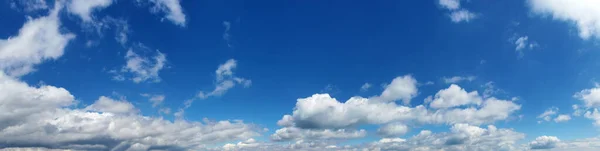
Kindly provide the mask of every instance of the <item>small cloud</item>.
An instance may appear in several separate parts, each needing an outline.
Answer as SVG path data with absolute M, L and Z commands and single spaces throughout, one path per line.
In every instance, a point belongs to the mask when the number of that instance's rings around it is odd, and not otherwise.
M 538 44 L 536 42 L 529 40 L 529 37 L 527 36 L 524 36 L 516 38 L 515 43 L 514 41 L 515 47 L 515 51 L 518 53 L 519 57 L 523 57 L 524 55 L 524 51 L 527 50 L 532 50 L 537 47 L 538 47 Z
M 468 22 L 478 17 L 479 16 L 472 12 L 466 9 L 460 7 L 460 0 L 439 0 L 438 3 L 441 7 L 449 11 L 448 15 L 452 21 L 452 22 L 457 23 L 464 22 Z
M 449 78 L 445 77 L 444 76 L 443 81 L 448 84 L 457 83 L 464 81 L 468 81 L 470 82 L 476 79 L 476 77 L 474 76 L 468 76 L 464 77 L 460 76 L 453 76 L 455 77 L 451 77 Z
M 366 83 L 362 85 L 360 89 L 360 91 L 364 92 L 367 91 L 369 91 L 367 90 L 373 86 L 369 83 Z
M 554 120 L 556 123 L 569 121 L 571 118 L 570 116 L 565 114 L 560 114 L 562 115 L 558 115 Z

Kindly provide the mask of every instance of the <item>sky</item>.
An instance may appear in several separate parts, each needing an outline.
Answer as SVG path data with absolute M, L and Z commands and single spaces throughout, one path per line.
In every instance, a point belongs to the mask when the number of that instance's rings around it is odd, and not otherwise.
M 424 150 L 521 151 L 529 150 L 582 151 L 600 150 L 600 71 L 600 17 L 600 0 L 507 0 L 501 1 L 459 0 L 349 1 L 211 0 L 2 0 L 0 7 L 0 151 L 39 150 L 96 150 L 100 151 L 187 150 L 285 151 L 290 150 L 357 150 L 380 151 Z

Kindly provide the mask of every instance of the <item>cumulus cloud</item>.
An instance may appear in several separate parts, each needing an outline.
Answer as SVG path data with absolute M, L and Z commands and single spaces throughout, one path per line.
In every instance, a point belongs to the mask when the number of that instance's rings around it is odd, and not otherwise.
M 245 87 L 249 87 L 251 84 L 251 80 L 235 76 L 233 71 L 237 66 L 237 61 L 233 59 L 229 59 L 223 64 L 221 64 L 215 72 L 216 76 L 216 80 L 215 89 L 211 91 L 206 93 L 202 91 L 198 93 L 198 97 L 202 99 L 204 99 L 213 96 L 220 96 L 226 93 L 229 89 L 233 88 L 236 84 L 240 84 L 244 86 Z
M 460 1 L 462 0 L 439 0 L 438 3 L 441 7 L 449 11 L 448 15 L 453 22 L 456 23 L 464 22 L 468 22 L 478 17 L 479 16 L 474 13 L 469 11 L 469 10 L 461 8 Z
M 10 37 L 6 39 L 0 39 L 0 70 L 11 76 L 21 76 L 29 73 L 35 71 L 34 66 L 48 60 L 55 60 L 62 56 L 69 41 L 75 38 L 75 35 L 70 33 L 62 33 L 60 29 L 61 27 L 60 21 L 58 14 L 62 7 L 58 2 L 47 16 L 40 17 L 35 19 L 30 19 L 20 28 L 18 35 Z
M 136 113 L 137 111 L 133 105 L 127 101 L 126 100 L 120 101 L 116 100 L 103 96 L 101 96 L 95 103 L 91 105 L 86 107 L 85 110 L 93 111 L 110 113 L 119 114 L 127 114 Z
M 600 88 L 596 87 L 597 88 L 585 89 L 575 94 L 573 97 L 582 101 L 583 101 L 585 106 L 588 107 L 600 107 Z
M 379 100 L 386 101 L 391 101 L 402 100 L 404 104 L 409 104 L 411 99 L 415 97 L 418 93 L 417 82 L 412 76 L 408 75 L 404 76 L 394 78 L 391 83 L 386 85 L 384 90 L 381 94 L 377 99 Z
M 419 105 L 415 107 L 411 107 L 399 105 L 394 102 L 381 101 L 381 96 L 376 96 L 369 98 L 365 98 L 357 96 L 353 97 L 346 101 L 341 102 L 327 94 L 315 94 L 306 98 L 299 98 L 291 115 L 285 115 L 279 120 L 277 124 L 283 127 L 282 129 L 327 130 L 351 129 L 363 125 L 383 125 L 378 131 L 381 135 L 386 137 L 402 135 L 408 131 L 408 126 L 412 125 L 435 124 L 454 124 L 463 123 L 479 125 L 507 119 L 511 114 L 520 109 L 521 106 L 509 100 L 502 100 L 492 97 L 483 99 L 475 93 L 468 93 L 457 85 L 453 85 L 447 90 L 440 91 L 445 92 L 449 90 L 454 90 L 461 95 L 438 95 L 437 99 L 455 100 L 457 101 L 438 101 L 440 108 L 433 108 L 429 109 L 425 106 Z M 470 98 L 477 98 L 479 103 L 469 103 L 473 106 L 458 108 L 459 104 L 465 104 Z M 416 85 L 416 79 L 407 80 L 407 75 L 393 80 L 403 79 L 411 82 L 404 82 L 405 85 Z M 406 89 L 387 89 L 388 93 L 399 93 L 391 91 L 398 91 L 404 93 Z M 417 94 L 416 87 L 411 93 Z M 401 85 L 397 83 L 389 85 Z
M 468 81 L 470 82 L 476 79 L 476 77 L 474 76 L 456 76 L 452 77 L 445 77 L 444 76 L 443 81 L 448 84 L 453 84 L 454 82 L 454 84 L 464 81 Z
M 148 1 L 153 4 L 153 7 L 151 8 L 151 12 L 156 13 L 161 13 L 165 14 L 165 18 L 172 22 L 173 23 L 182 27 L 186 26 L 186 16 L 183 12 L 183 9 L 181 5 L 179 0 L 137 0 L 138 2 L 143 1 Z
M 482 100 L 477 91 L 467 92 L 463 89 L 458 86 L 459 85 L 452 84 L 449 88 L 438 91 L 430 104 L 430 107 L 435 108 L 447 108 L 461 106 L 465 105 L 474 104 L 478 105 L 481 104 Z
M 136 83 L 139 83 L 151 80 L 151 82 L 160 82 L 161 78 L 159 77 L 159 73 L 164 67 L 166 63 L 166 55 L 157 50 L 155 56 L 151 57 L 147 57 L 139 54 L 133 51 L 133 49 L 129 49 L 125 55 L 126 63 L 121 69 L 120 72 L 113 72 L 113 79 L 118 80 L 122 80 L 126 77 L 122 74 L 128 74 L 132 75 L 131 80 Z
M 533 149 L 551 149 L 556 147 L 560 144 L 560 140 L 557 137 L 553 136 L 542 136 L 538 137 L 533 141 L 529 143 L 530 148 Z
M 44 85 L 37 87 L 33 87 L 23 82 L 19 81 L 0 72 L 0 100 L 0 109 L 3 113 L 0 117 L 0 147 L 20 147 L 81 150 L 148 150 L 153 149 L 176 150 L 201 150 L 206 145 L 222 142 L 247 139 L 259 135 L 255 126 L 243 123 L 242 121 L 194 122 L 182 120 L 170 121 L 159 118 L 146 117 L 138 114 L 121 114 L 135 110 L 130 103 L 123 101 L 116 101 L 106 97 L 101 97 L 93 104 L 82 109 L 72 108 L 77 102 L 74 97 L 66 89 L 52 86 Z
M 106 8 L 112 4 L 113 0 L 71 0 L 67 2 L 67 9 L 69 12 L 74 14 L 78 16 L 85 22 L 92 22 L 94 17 L 90 14 L 94 11 Z
M 533 13 L 538 14 L 542 16 L 549 16 L 556 20 L 563 21 L 571 23 L 575 25 L 579 31 L 579 36 L 584 39 L 587 39 L 591 37 L 598 37 L 600 34 L 600 2 L 595 0 L 580 0 L 576 1 L 564 0 L 528 0 L 529 7 Z

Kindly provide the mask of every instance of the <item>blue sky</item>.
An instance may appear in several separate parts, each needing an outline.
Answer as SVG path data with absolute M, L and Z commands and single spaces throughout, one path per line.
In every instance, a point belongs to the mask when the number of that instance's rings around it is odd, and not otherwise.
M 600 89 L 597 69 L 600 65 L 597 60 L 600 34 L 600 3 L 593 0 L 526 0 L 488 1 L 470 0 L 380 1 L 359 2 L 339 1 L 295 1 L 267 0 L 263 1 L 141 0 L 134 1 L 116 0 L 62 0 L 3 0 L 0 11 L 0 93 L 0 119 L 0 135 L 0 148 L 9 149 L 42 148 L 46 150 L 78 149 L 85 150 L 407 150 L 596 150 L 599 146 L 598 127 L 600 123 Z

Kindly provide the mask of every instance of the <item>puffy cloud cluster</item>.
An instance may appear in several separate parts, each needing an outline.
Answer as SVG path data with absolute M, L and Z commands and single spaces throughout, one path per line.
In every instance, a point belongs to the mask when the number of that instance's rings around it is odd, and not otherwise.
M 533 149 L 549 149 L 557 147 L 561 142 L 559 141 L 561 140 L 554 136 L 542 136 L 538 137 L 533 141 L 529 143 L 530 148 Z
M 426 105 L 420 105 L 413 107 L 399 105 L 389 100 L 401 100 L 406 102 L 418 94 L 416 86 L 417 81 L 410 76 L 403 76 L 394 79 L 388 86 L 380 96 L 375 96 L 370 98 L 366 98 L 355 96 L 344 102 L 341 102 L 327 94 L 315 94 L 309 97 L 298 99 L 292 115 L 284 115 L 282 119 L 278 121 L 278 125 L 283 126 L 282 131 L 290 129 L 323 130 L 323 129 L 332 131 L 339 130 L 348 130 L 361 125 L 383 125 L 378 132 L 384 136 L 398 136 L 408 132 L 408 126 L 418 124 L 451 124 L 464 123 L 478 125 L 508 119 L 511 115 L 522 107 L 511 100 L 502 100 L 492 97 L 483 99 L 476 91 L 468 93 L 463 89 L 456 85 L 452 85 L 448 88 L 440 91 L 436 94 L 435 99 L 431 99 L 431 108 L 426 107 Z M 465 107 L 459 106 L 469 105 Z
M 579 36 L 584 39 L 587 39 L 591 37 L 596 37 L 596 38 L 600 36 L 600 1 L 592 0 L 580 0 L 576 1 L 566 0 L 528 0 L 528 3 L 532 12 L 538 14 L 545 16 L 549 16 L 556 20 L 564 21 L 569 22 L 575 24 L 579 31 Z
M 61 24 L 58 15 L 62 7 L 61 3 L 57 3 L 47 16 L 34 19 L 30 19 L 20 28 L 18 35 L 4 39 L 0 39 L 0 70 L 11 76 L 21 76 L 29 73 L 35 71 L 34 66 L 48 60 L 56 60 L 64 54 L 65 48 L 70 41 L 75 38 L 74 34 L 60 32 Z
M 470 92 L 468 93 L 463 89 L 457 85 L 453 84 L 447 89 L 441 90 L 440 90 L 431 101 L 430 106 L 430 107 L 435 108 L 448 108 L 466 105 L 475 104 L 479 105 L 482 101 L 482 99 L 479 95 L 477 91 Z
M 259 135 L 254 126 L 246 124 L 241 121 L 195 122 L 180 120 L 170 121 L 159 118 L 147 117 L 137 114 L 131 103 L 124 100 L 118 101 L 105 97 L 101 97 L 93 104 L 82 109 L 72 108 L 76 103 L 75 98 L 66 89 L 52 86 L 32 87 L 23 82 L 19 81 L 4 74 L 0 74 L 0 102 L 0 147 L 38 147 L 58 149 L 93 150 L 140 150 L 159 149 L 174 150 L 203 148 L 205 145 L 234 140 L 244 140 Z

